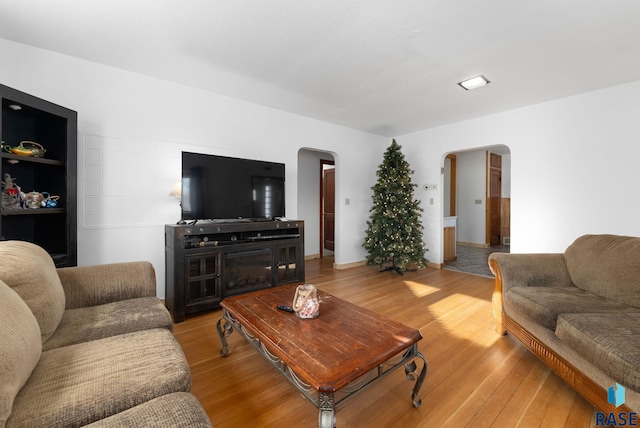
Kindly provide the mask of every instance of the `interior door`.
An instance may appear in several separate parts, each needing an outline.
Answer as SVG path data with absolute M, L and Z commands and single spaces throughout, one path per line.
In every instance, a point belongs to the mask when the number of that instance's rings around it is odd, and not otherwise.
M 323 240 L 322 247 L 327 250 L 334 251 L 335 237 L 335 169 L 323 169 L 323 187 L 322 216 Z
M 502 194 L 501 187 L 501 156 L 493 153 L 489 153 L 490 158 L 489 173 L 489 200 L 487 205 L 488 213 L 489 245 L 496 245 L 500 244 L 501 220 L 501 198 Z

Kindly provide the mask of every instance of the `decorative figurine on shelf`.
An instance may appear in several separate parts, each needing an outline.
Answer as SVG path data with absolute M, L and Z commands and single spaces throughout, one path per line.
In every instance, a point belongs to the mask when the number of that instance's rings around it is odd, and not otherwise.
M 292 307 L 297 317 L 305 319 L 316 318 L 319 314 L 319 301 L 317 295 L 317 290 L 315 286 L 311 284 L 304 284 L 297 287 L 293 302 Z
M 3 143 L 3 150 L 10 153 L 21 156 L 25 156 L 29 157 L 31 156 L 40 158 L 45 156 L 46 150 L 41 144 L 31 141 L 21 141 L 19 145 L 12 147 L 8 145 Z
M 33 209 L 37 209 L 45 206 L 45 199 L 48 198 L 49 194 L 45 192 L 44 194 L 39 192 L 32 191 L 32 192 L 27 193 L 25 199 L 24 204 L 24 208 Z
M 1 206 L 8 209 L 21 208 L 23 197 L 20 187 L 15 184 L 15 179 L 11 177 L 9 173 L 5 173 L 3 177 L 2 186 Z
M 54 196 L 49 196 L 44 202 L 46 208 L 56 208 L 58 205 L 58 200 L 60 197 L 56 195 L 52 195 Z
M 23 198 L 24 204 L 24 208 L 30 209 L 47 208 L 54 208 L 58 206 L 58 202 L 59 196 L 53 196 L 46 192 L 38 192 L 34 191 L 26 194 Z

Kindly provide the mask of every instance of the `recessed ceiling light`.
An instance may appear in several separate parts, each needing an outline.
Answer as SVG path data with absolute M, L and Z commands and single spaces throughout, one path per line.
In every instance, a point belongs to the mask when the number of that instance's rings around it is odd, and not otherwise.
M 21 110 L 23 108 L 20 105 L 16 104 L 10 104 L 9 106 L 12 110 L 17 111 Z
M 466 90 L 470 90 L 478 88 L 486 85 L 490 83 L 484 76 L 480 75 L 464 81 L 458 83 L 458 85 L 465 89 Z

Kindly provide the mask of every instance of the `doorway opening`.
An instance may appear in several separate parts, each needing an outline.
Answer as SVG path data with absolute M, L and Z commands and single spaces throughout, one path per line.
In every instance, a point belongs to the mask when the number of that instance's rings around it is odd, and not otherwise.
M 511 153 L 507 146 L 497 146 L 450 153 L 443 157 L 443 227 L 443 253 L 444 268 L 485 276 L 494 277 L 487 265 L 488 256 L 493 252 L 510 252 Z
M 320 161 L 320 212 L 320 257 L 333 256 L 335 249 L 335 162 L 322 159 Z
M 305 253 L 305 259 L 310 260 L 324 257 L 327 263 L 331 263 L 331 259 L 339 256 L 339 224 L 340 208 L 336 202 L 340 187 L 336 184 L 339 179 L 339 158 L 336 153 L 312 148 L 301 148 L 298 152 L 297 179 L 297 218 L 305 221 L 305 237 L 304 241 Z M 328 169 L 335 173 L 333 179 L 333 197 L 325 197 L 326 190 L 323 182 L 325 173 Z M 325 212 L 333 212 L 333 216 L 323 216 Z M 325 219 L 330 224 L 325 226 Z

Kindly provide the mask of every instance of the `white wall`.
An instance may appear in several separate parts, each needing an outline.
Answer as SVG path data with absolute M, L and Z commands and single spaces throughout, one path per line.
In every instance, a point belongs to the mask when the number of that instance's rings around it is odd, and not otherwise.
M 501 175 L 502 179 L 501 184 L 501 198 L 511 198 L 511 156 L 512 155 L 508 154 L 501 155 L 502 159 L 501 166 Z
M 456 238 L 458 242 L 485 244 L 486 230 L 486 178 L 487 174 L 486 161 L 486 150 L 475 150 L 457 153 L 456 168 L 457 194 L 457 213 Z
M 376 181 L 375 173 L 391 140 L 376 136 L 53 53 L 0 39 L 0 83 L 76 110 L 79 114 L 79 263 L 86 264 L 145 259 L 153 262 L 158 274 L 158 294 L 164 297 L 164 253 L 163 224 L 177 221 L 180 207 L 167 195 L 180 173 L 180 151 L 188 150 L 284 162 L 287 166 L 287 215 L 292 218 L 300 214 L 299 206 L 318 196 L 298 194 L 298 151 L 303 147 L 335 154 L 336 164 L 337 264 L 345 264 L 365 260 L 362 242 L 371 204 L 371 187 Z M 438 190 L 417 189 L 415 197 L 422 200 L 425 244 L 429 261 L 442 262 L 442 177 L 443 154 L 480 147 L 509 146 L 511 153 L 511 251 L 562 251 L 578 236 L 585 233 L 613 233 L 640 235 L 640 201 L 635 187 L 640 180 L 640 144 L 636 144 L 640 129 L 640 81 L 398 137 L 417 184 L 438 183 Z
M 440 183 L 439 189 L 443 188 L 440 173 L 444 154 L 477 147 L 508 146 L 510 150 L 511 202 L 511 252 L 561 252 L 580 235 L 590 233 L 610 233 L 640 236 L 640 198 L 636 197 L 640 174 L 640 145 L 638 141 L 640 130 L 640 80 L 631 83 L 437 128 L 398 137 L 419 176 L 417 183 Z M 442 260 L 442 192 L 425 192 L 436 200 L 433 205 L 424 204 L 425 241 L 430 260 Z
M 181 175 L 181 151 L 185 150 L 282 162 L 286 164 L 286 209 L 288 218 L 299 218 L 299 206 L 318 199 L 318 191 L 298 198 L 298 150 L 303 147 L 335 153 L 338 170 L 336 181 L 338 198 L 351 198 L 349 206 L 338 205 L 336 232 L 340 237 L 335 253 L 337 264 L 344 264 L 364 260 L 365 252 L 361 245 L 368 216 L 370 187 L 374 181 L 376 163 L 386 147 L 388 139 L 132 73 L 0 39 L 0 83 L 78 111 L 79 187 L 78 261 L 82 265 L 137 260 L 150 260 L 156 269 L 159 296 L 164 297 L 164 224 L 177 222 L 180 215 L 178 202 L 167 194 Z

